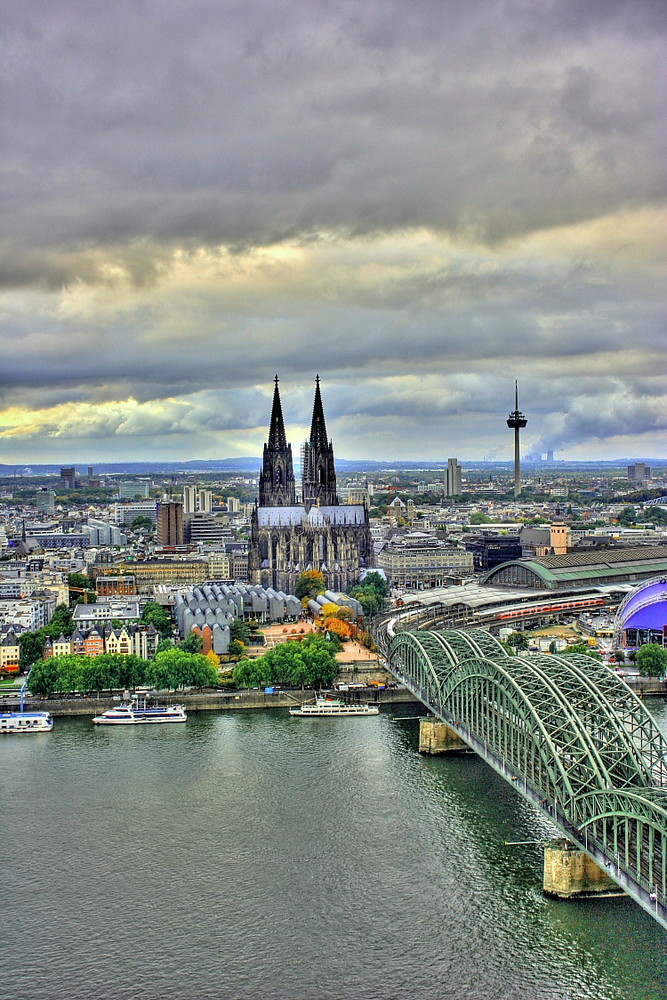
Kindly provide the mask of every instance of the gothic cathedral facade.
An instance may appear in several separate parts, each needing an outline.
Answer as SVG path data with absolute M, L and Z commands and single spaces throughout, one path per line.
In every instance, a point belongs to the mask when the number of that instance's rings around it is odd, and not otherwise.
M 373 553 L 367 508 L 364 504 L 338 505 L 332 442 L 328 440 L 319 383 L 317 375 L 310 435 L 302 450 L 301 493 L 298 497 L 293 467 L 292 450 L 286 438 L 277 376 L 276 376 L 268 441 L 264 447 L 259 483 L 259 500 L 252 517 L 249 563 L 252 582 L 289 594 L 293 593 L 300 572 L 314 569 L 324 573 L 328 589 L 343 592 L 358 583 L 360 571 L 373 565 Z

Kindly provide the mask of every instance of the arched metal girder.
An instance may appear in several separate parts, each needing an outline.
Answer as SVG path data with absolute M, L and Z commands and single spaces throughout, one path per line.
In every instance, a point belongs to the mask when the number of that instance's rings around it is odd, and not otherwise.
M 604 665 L 588 656 L 575 654 L 564 656 L 537 654 L 529 659 L 539 663 L 543 671 L 551 676 L 561 692 L 567 697 L 604 763 L 608 776 L 608 787 L 618 788 L 639 784 L 662 784 L 667 777 L 665 750 L 665 743 L 643 705 L 630 689 Z
M 396 636 L 389 649 L 390 661 L 452 719 L 465 718 L 466 729 L 477 738 L 485 739 L 493 729 L 493 752 L 516 768 L 521 763 L 517 758 L 520 746 L 525 771 L 546 778 L 554 768 L 560 775 L 560 787 L 545 789 L 538 783 L 536 787 L 563 800 L 571 799 L 571 807 L 588 790 L 667 784 L 667 747 L 642 704 L 610 670 L 589 657 L 535 655 L 509 658 L 498 642 L 482 630 L 445 630 L 441 632 L 405 631 Z M 493 657 L 465 654 L 483 647 L 495 653 Z M 555 760 L 547 762 L 541 750 L 547 745 Z M 572 820 L 579 824 L 585 817 L 573 814 Z
M 613 858 L 620 868 L 627 872 L 649 893 L 658 891 L 664 899 L 667 882 L 667 789 L 650 787 L 622 791 L 611 789 L 586 794 L 577 805 L 580 813 L 586 817 L 579 828 L 582 839 L 588 843 L 592 842 L 604 853 Z
M 610 669 L 588 656 L 510 655 L 484 630 L 449 630 L 435 631 L 403 631 L 394 636 L 388 648 L 388 666 L 436 713 L 453 724 L 507 779 L 521 777 L 525 794 L 560 817 L 557 821 L 595 855 L 617 866 L 616 873 L 637 901 L 651 912 L 664 925 L 667 896 L 667 745 L 642 703 Z

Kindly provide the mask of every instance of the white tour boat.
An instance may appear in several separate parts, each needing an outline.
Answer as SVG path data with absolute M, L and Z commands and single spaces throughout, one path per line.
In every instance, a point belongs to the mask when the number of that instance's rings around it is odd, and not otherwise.
M 147 696 L 143 693 L 138 693 L 127 703 L 118 705 L 93 718 L 93 723 L 100 725 L 131 725 L 161 723 L 178 723 L 187 721 L 187 715 L 182 705 L 173 705 L 164 707 L 154 706 L 149 706 Z
M 371 716 L 379 714 L 379 706 L 365 703 L 348 703 L 341 700 L 322 697 L 317 697 L 316 702 L 305 703 L 301 706 L 288 709 L 291 716 L 306 717 Z
M 53 730 L 53 718 L 49 712 L 20 712 L 0 712 L 0 733 L 23 733 L 46 732 Z

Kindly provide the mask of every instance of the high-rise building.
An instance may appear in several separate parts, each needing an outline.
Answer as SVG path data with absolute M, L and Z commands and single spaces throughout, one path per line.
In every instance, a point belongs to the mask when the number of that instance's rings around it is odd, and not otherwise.
M 213 502 L 213 494 L 211 490 L 207 489 L 200 489 L 198 499 L 200 513 L 206 513 L 210 514 L 212 512 Z
M 183 503 L 174 501 L 158 502 L 156 540 L 159 545 L 166 546 L 176 546 L 184 544 Z
M 134 500 L 136 496 L 146 498 L 150 497 L 151 480 L 139 479 L 137 480 L 127 480 L 118 482 L 118 498 L 122 500 Z
M 197 486 L 188 485 L 183 488 L 183 510 L 184 514 L 189 514 L 197 512 Z
M 192 485 L 184 486 L 183 493 L 183 508 L 184 514 L 205 513 L 211 513 L 213 495 L 211 490 L 200 488 Z
M 37 492 L 35 499 L 35 505 L 38 511 L 51 514 L 55 512 L 55 491 L 46 489 L 42 489 Z
M 643 482 L 646 480 L 651 478 L 651 468 L 642 462 L 638 462 L 627 467 L 627 471 L 628 479 L 632 482 Z
M 60 472 L 60 481 L 62 486 L 67 489 L 76 489 L 76 476 L 75 467 L 61 467 Z
M 446 497 L 458 496 L 462 493 L 461 469 L 456 458 L 449 458 L 445 473 Z

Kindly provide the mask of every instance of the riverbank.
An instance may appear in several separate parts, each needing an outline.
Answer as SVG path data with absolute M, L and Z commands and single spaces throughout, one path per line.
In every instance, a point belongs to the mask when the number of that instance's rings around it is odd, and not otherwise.
M 160 703 L 182 704 L 187 711 L 227 711 L 291 707 L 314 699 L 316 693 L 311 690 L 278 690 L 271 694 L 258 690 L 249 691 L 180 693 L 156 697 Z M 98 715 L 119 703 L 111 697 L 76 697 L 57 699 L 26 699 L 25 710 L 49 711 L 54 717 Z M 415 703 L 415 697 L 404 688 L 394 688 L 383 690 L 372 688 L 355 691 L 355 701 L 368 702 L 381 705 L 407 703 Z M 20 703 L 8 700 L 2 704 L 5 711 L 17 710 Z M 331 691 L 332 697 L 345 697 L 339 692 Z

